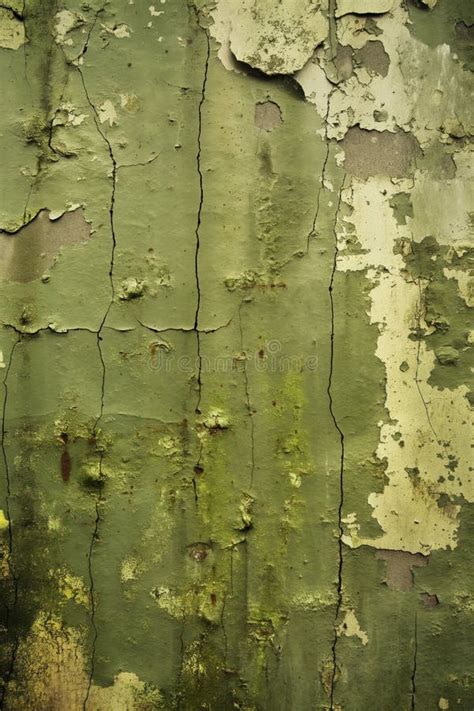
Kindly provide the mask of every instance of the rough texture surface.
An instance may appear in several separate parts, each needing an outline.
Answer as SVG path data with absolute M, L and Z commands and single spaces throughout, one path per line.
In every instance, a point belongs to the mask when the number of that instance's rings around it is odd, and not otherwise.
M 473 710 L 474 496 L 470 451 L 472 258 L 472 47 L 473 5 L 465 0 L 252 2 L 163 0 L 152 5 L 136 0 L 25 0 L 0 7 L 1 127 L 2 153 L 0 219 L 1 504 L 2 666 L 1 709 L 68 711 L 231 710 Z

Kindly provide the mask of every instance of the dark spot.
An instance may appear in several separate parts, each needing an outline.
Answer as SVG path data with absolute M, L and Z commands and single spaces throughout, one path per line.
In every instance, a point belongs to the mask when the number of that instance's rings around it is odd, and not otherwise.
M 210 595 L 211 603 L 214 607 L 216 605 L 217 599 L 217 595 L 215 593 L 211 593 Z
M 422 593 L 421 592 L 421 597 L 424 603 L 427 608 L 433 608 L 439 605 L 439 599 L 436 594 Z
M 60 462 L 60 466 L 62 478 L 65 482 L 69 481 L 71 473 L 72 467 L 72 462 L 69 453 L 66 448 L 61 455 Z
M 193 470 L 195 475 L 199 476 L 203 474 L 204 470 L 202 466 L 198 465 L 195 465 Z
M 188 553 L 189 557 L 199 563 L 205 560 L 209 553 L 210 548 L 209 544 L 198 542 L 188 546 Z

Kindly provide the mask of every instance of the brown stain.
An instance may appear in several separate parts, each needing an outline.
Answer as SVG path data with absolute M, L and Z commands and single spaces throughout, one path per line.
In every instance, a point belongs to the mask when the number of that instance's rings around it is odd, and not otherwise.
M 42 276 L 53 264 L 64 246 L 82 243 L 89 239 L 91 234 L 91 226 L 86 222 L 82 208 L 71 212 L 67 212 L 56 220 L 50 220 L 48 210 L 42 210 L 28 223 L 15 232 L 10 233 L 0 230 L 0 279 L 21 283 L 27 283 Z
M 413 554 L 406 551 L 391 550 L 381 549 L 376 552 L 376 558 L 386 561 L 386 576 L 384 582 L 391 590 L 408 591 L 414 586 L 412 567 L 421 567 L 428 564 L 429 558 L 419 553 Z
M 69 481 L 72 469 L 72 463 L 70 455 L 66 447 L 61 454 L 60 463 L 60 467 L 62 478 L 65 483 Z
M 359 178 L 366 179 L 372 176 L 381 175 L 395 178 L 404 177 L 410 172 L 414 159 L 422 153 L 416 139 L 412 134 L 401 131 L 396 132 L 368 130 L 362 129 L 358 126 L 350 128 L 341 143 L 345 153 L 345 168 L 348 173 Z
M 430 609 L 438 606 L 439 604 L 439 599 L 437 595 L 436 594 L 422 593 L 421 592 L 421 597 L 425 605 L 425 607 L 430 608 Z

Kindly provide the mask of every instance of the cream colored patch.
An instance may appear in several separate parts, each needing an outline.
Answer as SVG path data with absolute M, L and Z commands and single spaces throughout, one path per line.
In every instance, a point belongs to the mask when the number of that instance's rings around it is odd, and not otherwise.
M 104 123 L 108 121 L 110 128 L 118 123 L 117 118 L 117 114 L 115 108 L 113 104 L 110 100 L 106 100 L 98 109 L 99 119 L 100 123 Z
M 398 225 L 389 206 L 390 197 L 401 189 L 408 190 L 410 181 L 397 181 L 396 185 L 384 178 L 372 178 L 365 182 L 354 179 L 351 186 L 344 194 L 344 201 L 354 209 L 347 221 L 353 224 L 360 243 L 360 253 L 344 254 L 346 236 L 343 221 L 338 229 L 340 252 L 337 267 L 342 271 L 367 269 L 367 277 L 372 284 L 370 322 L 378 325 L 379 333 L 376 355 L 384 364 L 386 372 L 386 407 L 389 418 L 380 424 L 380 440 L 377 452 L 378 459 L 387 463 L 386 472 L 388 483 L 381 493 L 372 493 L 367 497 L 383 533 L 377 538 L 365 538 L 353 524 L 347 527 L 344 542 L 352 546 L 362 545 L 427 554 L 432 550 L 456 547 L 459 506 L 454 504 L 438 505 L 441 494 L 462 495 L 469 501 L 474 501 L 474 484 L 469 469 L 469 429 L 471 420 L 465 386 L 443 390 L 429 385 L 428 380 L 435 363 L 435 356 L 422 341 L 411 340 L 410 334 L 419 327 L 429 332 L 423 313 L 423 298 L 426 282 L 406 282 L 403 256 L 393 252 L 397 239 L 410 239 L 410 225 Z M 458 464 L 452 473 L 449 467 L 454 458 Z
M 0 47 L 8 49 L 16 50 L 27 41 L 23 22 L 14 15 L 12 11 L 5 7 L 0 7 Z
M 387 76 L 370 75 L 363 66 L 355 66 L 353 74 L 335 86 L 315 68 L 326 69 L 324 56 L 319 50 L 300 76 L 296 75 L 310 101 L 315 104 L 319 114 L 325 117 L 327 109 L 326 97 L 331 91 L 331 100 L 327 126 L 328 136 L 340 140 L 351 126 L 359 125 L 362 129 L 412 132 L 422 147 L 446 138 L 456 125 L 456 132 L 462 135 L 473 130 L 473 117 L 466 97 L 473 94 L 474 84 L 471 72 L 464 70 L 447 45 L 429 47 L 413 37 L 408 28 L 409 14 L 399 0 L 393 0 L 391 11 L 376 18 L 376 22 L 382 33 L 379 38 L 389 59 Z M 375 38 L 366 30 L 365 17 L 349 14 L 339 18 L 337 25 L 337 38 L 341 45 L 359 49 Z M 318 91 L 307 87 L 317 83 Z
M 323 11 L 315 11 L 314 3 L 310 0 L 282 0 L 278 3 L 268 0 L 262 0 L 257 4 L 252 0 L 218 0 L 215 9 L 211 12 L 214 23 L 210 28 L 211 35 L 222 45 L 218 56 L 227 68 L 235 69 L 230 53 L 239 60 L 268 74 L 290 74 L 302 68 L 312 55 L 316 46 L 324 40 L 328 32 L 328 23 Z
M 69 126 L 76 127 L 82 124 L 87 119 L 87 115 L 79 113 L 74 105 L 69 102 L 65 102 L 60 106 L 52 123 L 53 126 Z
M 440 697 L 438 704 L 438 707 L 443 711 L 447 711 L 449 708 L 449 701 L 443 697 Z
M 122 39 L 130 37 L 130 28 L 126 24 L 122 23 L 117 25 L 112 26 L 108 25 L 102 25 L 103 30 L 104 30 L 108 33 L 113 35 L 117 38 Z
M 337 7 L 335 15 L 337 18 L 350 13 L 363 14 L 377 14 L 389 12 L 394 3 L 393 0 L 337 0 Z
M 54 29 L 55 35 L 55 41 L 59 44 L 67 44 L 69 45 L 74 44 L 72 38 L 66 39 L 67 34 L 73 29 L 79 26 L 83 23 L 83 18 L 77 13 L 64 9 L 56 13 L 55 18 L 56 21 Z
M 357 637 L 365 647 L 369 641 L 367 633 L 361 629 L 354 610 L 350 609 L 345 612 L 345 618 L 338 627 L 338 635 L 341 636 L 343 635 L 347 637 Z

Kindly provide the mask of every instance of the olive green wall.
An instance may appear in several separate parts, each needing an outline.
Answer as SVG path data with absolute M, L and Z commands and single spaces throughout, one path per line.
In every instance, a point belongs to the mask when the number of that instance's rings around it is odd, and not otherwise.
M 421 711 L 474 708 L 474 489 L 469 460 L 469 380 L 473 363 L 470 326 L 473 202 L 470 168 L 474 6 L 467 0 L 247 0 L 89 0 L 9 0 L 0 6 L 1 155 L 0 178 L 0 360 L 1 456 L 2 709 L 39 711 L 264 710 Z

